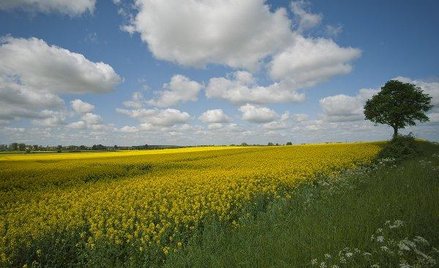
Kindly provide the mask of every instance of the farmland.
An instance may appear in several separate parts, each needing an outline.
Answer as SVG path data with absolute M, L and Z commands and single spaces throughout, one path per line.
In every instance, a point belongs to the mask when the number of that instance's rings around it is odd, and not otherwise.
M 210 220 L 215 220 L 236 228 L 240 226 L 236 220 L 246 212 L 249 204 L 262 205 L 280 198 L 295 198 L 288 193 L 301 182 L 323 175 L 334 175 L 344 170 L 368 164 L 375 158 L 380 149 L 380 143 L 357 143 L 353 144 L 340 144 L 266 147 L 215 147 L 100 153 L 42 154 L 19 155 L 5 154 L 0 156 L 0 240 L 1 265 L 13 266 L 32 265 L 101 264 L 105 261 L 113 265 L 130 263 L 148 265 L 161 263 L 168 255 L 184 247 L 190 237 Z

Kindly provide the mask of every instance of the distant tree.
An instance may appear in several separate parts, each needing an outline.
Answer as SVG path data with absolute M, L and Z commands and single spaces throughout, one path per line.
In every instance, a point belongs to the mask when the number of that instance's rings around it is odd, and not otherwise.
M 413 84 L 401 82 L 397 80 L 390 80 L 382 87 L 380 92 L 367 101 L 364 110 L 365 118 L 377 124 L 387 124 L 393 128 L 393 139 L 398 135 L 398 130 L 409 126 L 416 125 L 415 121 L 425 122 L 429 120 L 429 119 L 425 113 L 432 108 L 431 101 L 431 97 L 425 93 L 418 87 Z
M 271 142 L 267 142 L 269 143 L 266 145 L 270 146 L 274 146 L 275 145 Z
M 92 146 L 92 150 L 105 150 L 107 149 L 106 146 L 105 146 L 101 144 L 97 144 L 99 145 L 94 145 Z
M 292 142 L 287 142 L 286 145 L 292 145 Z
M 18 143 L 11 143 L 9 147 L 10 150 L 13 151 L 17 151 L 18 149 Z
M 18 150 L 21 151 L 25 151 L 26 149 L 26 144 L 22 143 L 19 143 L 18 146 Z
M 248 144 L 244 142 L 240 144 L 242 145 L 240 146 L 248 146 Z

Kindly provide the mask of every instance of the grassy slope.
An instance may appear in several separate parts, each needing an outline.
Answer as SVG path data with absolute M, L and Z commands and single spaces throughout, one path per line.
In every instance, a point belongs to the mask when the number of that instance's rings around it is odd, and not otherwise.
M 393 166 L 382 167 L 364 174 L 348 176 L 342 181 L 328 185 L 316 184 L 312 185 L 308 184 L 300 186 L 294 193 L 294 198 L 276 202 L 265 211 L 256 213 L 256 217 L 243 219 L 241 227 L 234 229 L 215 223 L 209 225 L 189 242 L 185 249 L 168 257 L 166 265 L 172 267 L 234 267 L 238 266 L 251 267 L 298 267 L 309 266 L 311 258 L 320 258 L 326 253 L 336 253 L 345 247 L 355 247 L 366 250 L 371 247 L 370 235 L 386 221 L 399 219 L 405 222 L 404 236 L 411 237 L 418 235 L 425 237 L 435 247 L 439 247 L 439 145 L 424 143 L 420 144 L 423 154 Z

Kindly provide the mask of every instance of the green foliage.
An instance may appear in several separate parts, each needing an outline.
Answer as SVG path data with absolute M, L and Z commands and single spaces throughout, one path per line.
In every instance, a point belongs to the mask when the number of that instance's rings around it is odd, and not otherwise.
M 377 124 L 386 124 L 390 126 L 394 129 L 394 136 L 398 135 L 398 130 L 407 126 L 411 126 L 417 123 L 414 121 L 427 122 L 429 119 L 425 113 L 432 108 L 431 101 L 431 97 L 413 84 L 405 83 L 395 80 L 390 80 L 382 87 L 380 92 L 367 101 L 364 110 L 365 118 Z
M 412 135 L 398 135 L 385 145 L 379 155 L 379 158 L 392 158 L 398 160 L 405 159 L 409 157 L 413 156 L 419 153 L 415 139 Z

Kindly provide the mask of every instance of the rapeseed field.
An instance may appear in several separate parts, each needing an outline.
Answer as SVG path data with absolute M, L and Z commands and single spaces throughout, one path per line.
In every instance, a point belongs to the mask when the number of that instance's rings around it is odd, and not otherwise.
M 300 181 L 313 179 L 318 174 L 328 175 L 371 162 L 381 149 L 378 143 L 357 143 L 353 144 L 336 144 L 260 147 L 210 147 L 173 149 L 150 151 L 129 151 L 97 153 L 63 153 L 19 155 L 0 155 L 0 266 L 79 265 L 101 264 L 110 261 L 114 266 L 119 263 L 151 265 L 165 259 L 168 254 L 183 247 L 195 230 L 202 228 L 207 219 L 214 218 L 226 224 L 236 225 L 235 219 L 243 213 L 243 208 L 258 198 L 273 200 L 288 195 L 288 190 L 297 186 Z

